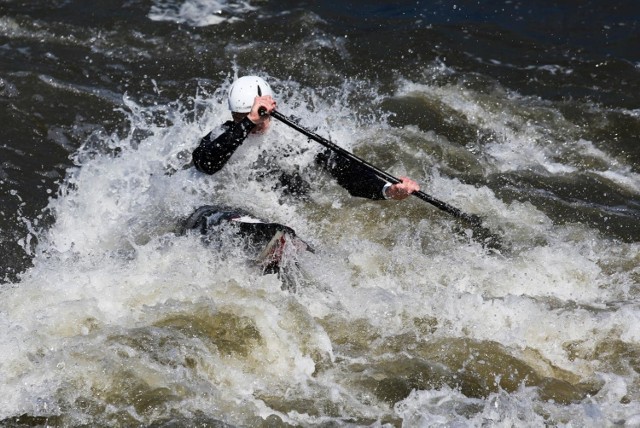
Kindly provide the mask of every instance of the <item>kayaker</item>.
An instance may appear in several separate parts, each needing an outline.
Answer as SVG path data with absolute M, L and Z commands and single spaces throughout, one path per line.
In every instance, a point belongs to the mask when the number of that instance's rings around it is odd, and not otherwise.
M 193 153 L 193 163 L 198 170 L 207 174 L 214 174 L 224 167 L 234 153 L 249 136 L 267 132 L 270 125 L 270 115 L 276 108 L 277 104 L 273 97 L 272 89 L 265 80 L 257 76 L 244 76 L 233 82 L 228 95 L 228 104 L 233 119 L 223 125 L 220 134 L 215 129 L 201 139 L 200 143 Z M 197 208 L 184 224 L 185 228 L 198 230 L 204 235 L 209 235 L 211 239 L 218 239 L 221 228 L 234 227 L 234 233 L 246 238 L 244 243 L 252 259 L 261 265 L 264 273 L 277 273 L 283 281 L 283 287 L 290 289 L 295 288 L 295 281 L 291 280 L 285 261 L 283 262 L 284 249 L 287 243 L 299 250 L 311 250 L 310 246 L 297 237 L 292 228 L 276 223 L 271 223 L 253 218 L 249 213 L 232 208 L 207 205 Z M 419 190 L 419 185 L 410 178 L 401 177 L 401 183 L 393 184 L 389 183 L 362 166 L 328 150 L 316 155 L 316 163 L 325 169 L 353 196 L 377 200 L 390 199 L 401 200 L 406 198 L 413 192 Z M 283 173 L 278 177 L 284 187 L 289 188 L 289 194 L 304 193 L 303 189 L 308 186 L 299 176 Z
M 223 167 L 242 143 L 252 134 L 261 134 L 267 132 L 271 121 L 269 114 L 275 110 L 277 105 L 271 88 L 265 80 L 257 76 L 244 76 L 233 82 L 228 95 L 228 104 L 233 119 L 224 123 L 222 132 L 218 134 L 213 130 L 202 139 L 199 145 L 193 152 L 193 163 L 198 170 L 207 174 L 214 174 Z M 380 178 L 369 170 L 339 155 L 326 151 L 316 157 L 318 164 L 323 167 L 353 196 L 376 200 L 389 199 L 401 200 L 407 198 L 412 192 L 420 190 L 418 183 L 407 177 L 400 177 L 402 183 L 392 184 Z M 267 114 L 260 116 L 260 109 L 264 109 Z

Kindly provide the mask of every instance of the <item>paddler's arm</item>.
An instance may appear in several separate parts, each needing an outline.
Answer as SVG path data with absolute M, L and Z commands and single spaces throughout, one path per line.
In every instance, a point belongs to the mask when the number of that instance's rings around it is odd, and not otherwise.
M 252 129 L 256 126 L 249 118 L 245 117 L 241 122 L 228 122 L 224 125 L 225 131 L 213 140 L 213 131 L 203 138 L 198 146 L 192 153 L 193 162 L 196 168 L 200 171 L 209 174 L 213 174 L 221 169 L 227 162 L 236 150 L 248 136 Z
M 401 200 L 406 198 L 413 192 L 419 190 L 419 185 L 414 181 L 406 177 L 401 177 L 402 182 L 397 184 L 392 184 L 374 174 L 372 171 L 342 156 L 337 155 L 328 151 L 326 151 L 318 155 L 317 162 L 331 173 L 332 176 L 337 180 L 338 184 L 348 191 L 352 196 L 365 198 L 375 200 L 392 199 Z

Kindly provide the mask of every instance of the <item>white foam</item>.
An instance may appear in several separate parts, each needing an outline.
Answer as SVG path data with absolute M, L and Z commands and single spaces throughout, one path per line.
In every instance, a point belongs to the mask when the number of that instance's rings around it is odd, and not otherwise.
M 515 93 L 502 94 L 503 89 L 498 88 L 496 94 L 481 94 L 467 89 L 457 84 L 447 85 L 437 85 L 404 81 L 397 92 L 397 96 L 417 96 L 442 103 L 463 115 L 467 122 L 485 130 L 490 130 L 496 137 L 479 150 L 491 159 L 491 167 L 501 172 L 530 170 L 544 172 L 554 175 L 569 174 L 583 170 L 583 164 L 571 162 L 572 157 L 579 159 L 590 158 L 597 160 L 599 164 L 608 164 L 608 169 L 604 171 L 598 168 L 587 169 L 587 171 L 607 177 L 616 183 L 637 193 L 640 185 L 640 176 L 630 170 L 629 166 L 620 164 L 614 157 L 595 147 L 593 143 L 573 136 L 580 134 L 579 127 L 568 121 L 548 103 L 536 98 L 524 97 Z
M 241 20 L 242 14 L 258 9 L 248 1 L 206 0 L 154 0 L 154 4 L 151 8 L 148 16 L 151 20 L 158 21 L 168 21 L 200 27 L 207 26 L 216 25 L 229 20 Z

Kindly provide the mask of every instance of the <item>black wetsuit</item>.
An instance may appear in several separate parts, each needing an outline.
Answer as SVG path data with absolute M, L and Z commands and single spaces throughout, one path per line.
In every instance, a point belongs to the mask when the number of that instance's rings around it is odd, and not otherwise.
M 227 121 L 223 126 L 224 132 L 218 136 L 214 135 L 213 131 L 203 138 L 198 146 L 193 152 L 193 161 L 195 166 L 199 171 L 209 174 L 213 174 L 220 170 L 244 141 L 255 126 L 247 117 L 240 122 Z M 338 183 L 353 196 L 377 200 L 384 199 L 383 188 L 387 182 L 377 176 L 369 170 L 354 162 L 342 156 L 334 154 L 328 150 L 319 154 L 316 158 L 317 163 L 331 173 Z

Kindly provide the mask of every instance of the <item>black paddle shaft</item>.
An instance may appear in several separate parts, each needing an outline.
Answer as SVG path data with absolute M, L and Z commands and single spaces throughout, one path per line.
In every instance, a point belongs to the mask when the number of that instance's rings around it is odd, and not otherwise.
M 381 170 L 346 150 L 322 137 L 302 127 L 277 111 L 272 111 L 271 116 L 275 118 L 326 147 L 355 162 L 373 171 L 375 174 L 393 184 L 401 183 L 401 180 Z M 456 208 L 421 191 L 411 193 L 417 197 L 428 203 L 432 204 L 439 209 L 468 222 L 473 226 L 477 227 L 481 227 L 482 220 L 479 216 L 467 214 Z

